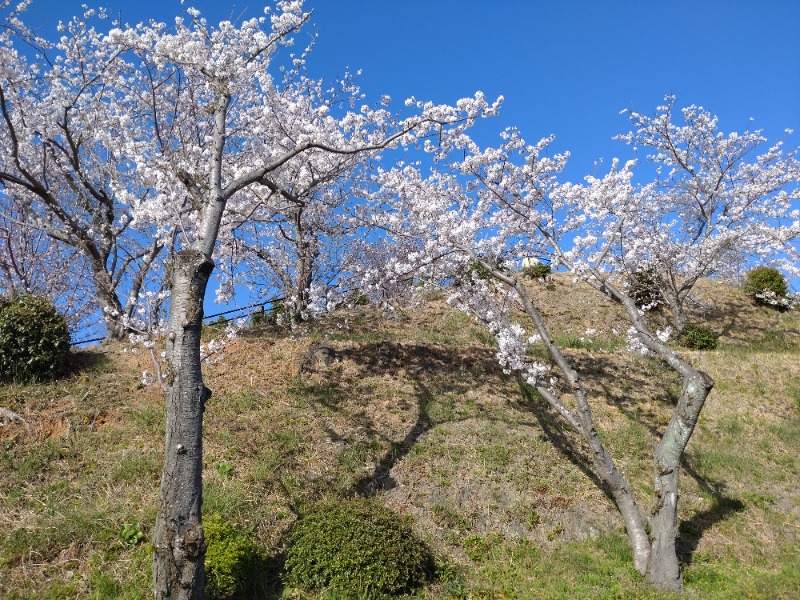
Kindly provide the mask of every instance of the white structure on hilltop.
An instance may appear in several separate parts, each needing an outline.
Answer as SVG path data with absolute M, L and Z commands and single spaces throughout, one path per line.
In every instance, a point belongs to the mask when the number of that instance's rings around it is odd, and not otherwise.
M 532 257 L 524 257 L 521 262 L 520 270 L 522 270 L 533 267 L 538 264 L 540 264 L 540 260 L 538 258 L 530 256 Z

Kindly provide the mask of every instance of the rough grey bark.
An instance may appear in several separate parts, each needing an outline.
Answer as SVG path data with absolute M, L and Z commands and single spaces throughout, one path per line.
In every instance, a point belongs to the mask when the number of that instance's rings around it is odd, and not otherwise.
M 684 360 L 652 333 L 634 301 L 598 274 L 587 282 L 608 297 L 623 305 L 642 343 L 683 378 L 682 393 L 663 435 L 654 452 L 654 509 L 649 521 L 651 529 L 648 537 L 645 517 L 635 501 L 628 482 L 604 447 L 595 429 L 588 397 L 579 376 L 552 340 L 544 320 L 521 281 L 479 257 L 472 251 L 466 250 L 488 273 L 514 290 L 528 316 L 534 324 L 549 354 L 561 372 L 574 397 L 577 411 L 570 410 L 549 388 L 541 386 L 536 388 L 550 405 L 582 435 L 591 449 L 594 470 L 607 487 L 624 521 L 636 568 L 653 586 L 674 591 L 683 590 L 683 580 L 676 548 L 678 529 L 677 511 L 679 496 L 679 479 L 681 459 L 694 430 L 701 411 L 714 384 L 713 379 Z M 682 310 L 674 314 L 682 317 Z
M 167 389 L 166 443 L 157 522 L 154 533 L 153 575 L 156 600 L 198 600 L 204 597 L 205 577 L 204 570 L 205 542 L 201 521 L 202 487 L 202 429 L 204 405 L 212 393 L 203 384 L 201 371 L 200 342 L 205 291 L 214 264 L 196 249 L 186 249 L 176 255 L 166 347 L 167 368 L 164 378 Z
M 684 587 L 675 545 L 678 532 L 677 509 L 679 494 L 679 478 L 681 458 L 692 434 L 705 401 L 714 384 L 713 380 L 704 372 L 692 369 L 684 378 L 683 390 L 675 410 L 663 436 L 654 453 L 654 473 L 656 504 L 651 520 L 652 549 L 647 572 L 648 581 L 661 588 L 679 590 Z
M 215 106 L 210 189 L 203 209 L 200 230 L 196 245 L 180 251 L 175 256 L 168 326 L 166 334 L 166 371 L 161 378 L 166 388 L 166 425 L 165 456 L 161 484 L 158 515 L 153 538 L 154 548 L 152 567 L 156 600 L 202 600 L 205 596 L 205 577 L 204 562 L 206 547 L 202 524 L 202 433 L 204 406 L 212 392 L 203 383 L 200 351 L 204 300 L 208 281 L 214 266 L 211 259 L 227 198 L 222 191 L 221 175 L 226 126 L 225 121 L 231 96 L 221 93 Z M 196 185 L 189 185 L 190 192 L 197 189 Z

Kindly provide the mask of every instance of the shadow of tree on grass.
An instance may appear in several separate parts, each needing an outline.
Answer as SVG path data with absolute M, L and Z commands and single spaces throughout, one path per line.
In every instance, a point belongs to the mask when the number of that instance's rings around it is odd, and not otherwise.
M 714 525 L 745 509 L 745 505 L 741 500 L 727 496 L 720 492 L 714 492 L 712 498 L 712 507 L 698 512 L 689 519 L 680 522 L 678 536 L 676 542 L 677 553 L 681 563 L 688 566 L 692 563 L 693 556 L 704 533 Z

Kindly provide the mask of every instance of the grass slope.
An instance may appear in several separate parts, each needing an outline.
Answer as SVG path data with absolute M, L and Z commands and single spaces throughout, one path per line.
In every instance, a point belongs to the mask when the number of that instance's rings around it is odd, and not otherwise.
M 419 594 L 427 598 L 660 598 L 634 571 L 620 518 L 595 482 L 582 441 L 549 411 L 545 403 L 497 367 L 490 337 L 467 318 L 435 299 L 385 319 L 371 307 L 356 307 L 291 337 L 267 330 L 253 331 L 227 346 L 225 359 L 206 368 L 207 385 L 214 391 L 205 418 L 204 510 L 247 530 L 263 551 L 260 598 L 308 597 L 280 586 L 280 559 L 287 530 L 304 506 L 327 495 L 368 495 L 413 518 L 417 530 L 439 556 L 439 579 Z M 150 598 L 149 534 L 153 526 L 163 447 L 163 397 L 158 388 L 140 386 L 142 370 L 151 368 L 147 354 L 119 346 L 79 352 L 73 376 L 45 385 L 0 387 L 0 405 L 23 415 L 29 425 L 0 427 L 0 598 Z M 690 319 L 713 329 L 722 337 L 718 351 L 685 353 L 717 381 L 688 450 L 682 483 L 680 544 L 689 598 L 800 598 L 800 494 L 797 483 L 800 472 L 800 315 L 755 307 L 735 289 L 704 282 Z M 625 320 L 619 311 L 582 286 L 557 276 L 551 284 L 534 288 L 539 303 L 590 388 L 599 430 L 645 506 L 651 501 L 651 452 L 680 387 L 673 374 L 653 359 L 628 355 L 624 348 Z M 305 360 L 310 344 L 322 342 L 336 349 L 336 360 L 328 367 Z

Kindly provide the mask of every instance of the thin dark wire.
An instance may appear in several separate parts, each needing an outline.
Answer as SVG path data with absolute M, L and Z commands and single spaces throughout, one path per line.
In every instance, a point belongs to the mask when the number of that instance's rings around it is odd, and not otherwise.
M 208 320 L 217 317 L 229 314 L 242 312 L 252 308 L 263 308 L 268 305 L 272 305 L 276 302 L 283 301 L 284 297 L 275 297 L 263 303 L 252 304 L 242 307 L 232 309 L 209 315 L 203 317 L 205 324 L 208 324 Z M 97 338 L 81 340 L 69 343 L 72 347 L 77 345 L 105 340 L 105 336 Z
M 276 297 L 263 303 L 253 304 L 243 307 L 232 309 L 218 313 L 213 314 L 204 316 L 204 320 L 209 319 L 223 315 L 244 311 L 250 308 L 261 308 L 279 301 L 283 301 L 285 299 L 282 297 Z
M 99 341 L 105 340 L 107 338 L 103 337 L 99 337 L 101 338 L 96 338 L 84 340 L 75 341 L 70 343 L 71 346 L 75 346 L 81 344 Z

